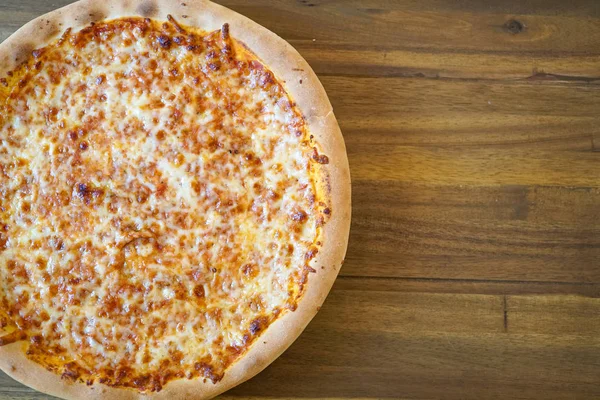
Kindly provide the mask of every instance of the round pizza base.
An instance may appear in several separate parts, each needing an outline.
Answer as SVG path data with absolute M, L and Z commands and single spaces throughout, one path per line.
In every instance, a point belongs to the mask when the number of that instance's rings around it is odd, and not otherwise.
M 310 275 L 305 291 L 295 311 L 286 313 L 272 323 L 244 354 L 227 369 L 222 380 L 216 383 L 201 379 L 171 381 L 159 392 L 141 393 L 129 388 L 113 388 L 98 383 L 88 386 L 83 383 L 71 383 L 27 358 L 24 353 L 25 345 L 21 342 L 0 347 L 0 368 L 13 378 L 39 391 L 68 399 L 138 399 L 142 398 L 165 399 L 203 399 L 213 397 L 254 376 L 274 360 L 297 338 L 317 312 L 325 299 L 339 271 L 346 251 L 351 215 L 350 175 L 344 141 L 325 91 L 312 69 L 291 45 L 270 31 L 249 19 L 219 5 L 203 0 L 172 1 L 168 0 L 82 0 L 42 16 L 26 24 L 0 45 L 0 76 L 4 76 L 29 57 L 34 49 L 43 47 L 58 37 L 68 28 L 77 31 L 93 22 L 131 16 L 139 16 L 166 21 L 169 14 L 183 24 L 209 31 L 219 30 L 224 23 L 228 23 L 233 37 L 245 45 L 270 69 L 303 114 L 309 131 L 315 138 L 323 154 L 328 156 L 329 164 L 323 166 L 322 181 L 332 207 L 331 219 L 323 226 L 323 246 L 311 263 L 317 272 Z

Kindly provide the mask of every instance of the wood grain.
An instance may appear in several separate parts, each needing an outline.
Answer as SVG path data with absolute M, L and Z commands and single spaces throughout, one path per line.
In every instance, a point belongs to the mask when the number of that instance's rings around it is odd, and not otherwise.
M 354 218 L 349 250 L 342 274 L 357 276 L 385 276 L 419 278 L 466 279 L 492 279 L 517 281 L 600 282 L 599 189 L 514 186 L 425 185 L 413 183 L 354 181 Z
M 218 0 L 286 38 L 309 61 L 326 87 L 346 140 L 353 181 L 353 221 L 348 254 L 340 276 L 321 312 L 293 346 L 262 374 L 226 394 L 223 398 L 240 399 L 270 397 L 295 398 L 600 399 L 600 3 L 594 0 L 345 0 Z M 5 38 L 25 22 L 70 0 L 4 0 L 0 6 L 0 40 Z M 0 375 L 1 400 L 48 398 Z

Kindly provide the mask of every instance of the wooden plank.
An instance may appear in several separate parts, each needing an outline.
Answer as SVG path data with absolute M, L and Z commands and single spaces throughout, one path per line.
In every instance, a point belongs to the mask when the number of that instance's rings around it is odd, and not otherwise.
M 510 319 L 510 331 L 515 333 L 549 335 L 555 336 L 562 335 L 580 335 L 597 336 L 600 331 L 600 303 L 583 297 L 571 296 L 544 296 L 540 297 L 518 296 L 506 296 L 506 309 Z
M 20 391 L 8 392 L 4 393 L 0 391 L 0 400 L 52 400 L 59 399 L 54 397 L 48 396 L 38 392 L 28 391 L 22 391 L 18 390 Z
M 51 396 L 38 392 L 34 391 L 24 386 L 17 388 L 4 387 L 0 386 L 0 400 L 58 400 L 59 398 Z M 0 376 L 0 382 L 4 383 L 2 378 Z M 0 375 L 5 376 L 1 371 Z M 6 377 L 7 381 L 11 378 Z
M 386 182 L 422 183 L 440 185 L 533 185 L 579 187 L 600 187 L 600 179 L 598 171 L 599 152 L 592 151 L 590 138 L 573 141 L 573 145 L 579 144 L 581 151 L 565 151 L 561 152 L 531 149 L 519 147 L 507 148 L 495 148 L 485 147 L 453 149 L 447 148 L 420 149 L 401 146 L 380 145 L 354 146 L 347 150 L 354 179 L 361 181 L 376 180 Z
M 598 83 L 600 79 L 600 56 L 586 54 L 558 57 L 553 54 L 505 53 L 493 54 L 482 52 L 460 52 L 454 49 L 442 52 L 425 49 L 408 50 L 386 49 L 375 49 L 371 47 L 352 44 L 347 45 L 322 41 L 292 41 L 293 45 L 307 60 L 318 75 L 371 76 L 394 77 L 420 77 L 440 79 L 501 79 Z
M 311 41 L 313 39 L 335 43 L 351 43 L 385 48 L 463 50 L 499 52 L 534 52 L 597 53 L 600 49 L 600 25 L 584 11 L 577 15 L 559 15 L 545 14 L 542 6 L 525 15 L 512 14 L 509 7 L 490 12 L 479 6 L 479 12 L 471 12 L 473 1 L 469 5 L 453 6 L 447 0 L 441 8 L 433 2 L 399 1 L 370 1 L 366 4 L 360 0 L 342 2 L 317 0 L 292 2 L 282 2 L 267 0 L 250 2 L 233 0 L 219 2 L 263 24 L 286 39 Z M 519 20 L 520 30 L 506 23 L 511 20 Z M 592 7 L 587 3 L 586 9 Z
M 366 6 L 357 1 L 344 2 L 342 10 L 339 3 L 326 1 L 276 2 L 265 0 L 252 2 L 228 0 L 221 3 L 258 21 L 290 41 L 309 62 L 319 75 L 335 75 L 456 77 L 474 79 L 522 78 L 588 82 L 600 80 L 600 67 L 597 43 L 580 50 L 575 47 L 557 48 L 564 43 L 562 35 L 583 34 L 598 31 L 598 25 L 588 17 L 599 13 L 598 8 L 585 1 L 566 7 L 564 2 L 547 2 L 542 6 L 517 1 L 484 3 L 472 1 L 458 3 L 451 1 L 375 1 Z M 515 35 L 502 26 L 516 17 L 526 26 L 525 31 Z M 567 20 L 563 16 L 580 16 L 584 24 Z M 310 29 L 317 17 L 323 19 L 315 31 Z M 518 14 L 527 14 L 527 22 L 518 18 Z M 559 56 L 564 52 L 570 52 L 570 57 Z M 281 13 L 287 13 L 289 18 L 281 19 Z M 430 36 L 434 32 L 438 34 L 434 39 Z M 562 16 L 557 25 L 557 14 Z M 534 26 L 540 32 L 531 32 Z M 453 32 L 459 42 L 453 41 Z M 299 32 L 305 32 L 306 36 L 299 36 Z M 465 42 L 473 45 L 465 48 Z M 485 21 L 480 20 L 485 13 Z
M 410 278 L 393 278 L 377 277 L 371 278 L 355 276 L 342 275 L 336 280 L 336 290 L 362 291 L 367 287 L 377 287 L 378 292 L 422 293 L 504 295 L 527 295 L 531 296 L 536 295 L 562 295 L 566 294 L 598 298 L 600 297 L 600 283 L 575 283 L 553 282 L 519 281 L 486 281 L 471 279 L 454 279 L 450 280 L 438 279 Z
M 256 0 L 250 3 L 244 0 L 217 0 L 217 2 L 233 9 L 241 7 L 253 7 L 257 10 L 264 8 L 305 8 L 304 12 L 320 12 L 318 7 L 326 5 L 332 7 L 336 5 L 359 9 L 376 8 L 386 10 L 400 9 L 429 12 L 433 10 L 443 12 L 461 11 L 476 14 L 510 14 L 514 15 L 523 14 L 556 16 L 561 15 L 565 16 L 600 17 L 600 9 L 597 3 L 589 0 L 573 0 L 567 3 L 559 0 L 506 0 L 499 2 L 495 0 L 463 0 L 459 1 L 451 0 L 373 0 L 366 1 L 354 0 L 347 1 L 333 0 L 324 0 L 289 2 L 282 2 L 278 0 Z
M 362 78 L 327 76 L 321 79 L 328 92 L 346 139 L 348 143 L 399 144 L 414 146 L 437 145 L 451 146 L 482 145 L 527 145 L 555 150 L 564 149 L 591 151 L 593 134 L 600 132 L 598 123 L 600 119 L 596 111 L 600 106 L 600 85 L 583 84 L 571 85 L 549 82 L 503 81 L 464 81 L 415 78 Z
M 353 180 L 353 219 L 348 254 L 340 274 L 358 276 L 386 276 L 420 278 L 469 279 L 492 279 L 520 281 L 600 282 L 600 188 L 583 189 L 554 187 L 438 185 Z
M 590 18 L 598 8 L 586 2 L 566 10 L 563 2 L 536 7 L 520 2 L 498 5 L 494 3 L 483 6 L 477 2 L 462 3 L 460 9 L 452 2 L 446 1 L 410 2 L 372 1 L 369 8 L 356 1 L 341 4 L 334 2 L 277 2 L 262 0 L 257 2 L 221 1 L 221 3 L 245 14 L 277 32 L 296 46 L 318 72 L 323 74 L 418 75 L 441 77 L 491 78 L 496 77 L 531 77 L 559 79 L 563 76 L 572 78 L 599 79 L 600 73 L 598 65 L 600 25 Z M 34 17 L 70 2 L 65 0 L 50 3 L 31 0 L 18 1 L 10 0 L 5 6 L 11 11 L 0 14 L 0 40 Z M 501 26 L 519 13 L 526 14 L 525 30 L 516 35 Z M 298 32 L 306 32 L 307 36 L 298 38 Z M 319 26 L 316 32 L 306 27 Z M 571 57 L 564 57 L 564 53 L 569 53 Z M 435 32 L 436 38 L 428 37 Z M 455 44 L 459 39 L 462 46 Z M 472 38 L 467 42 L 464 37 Z

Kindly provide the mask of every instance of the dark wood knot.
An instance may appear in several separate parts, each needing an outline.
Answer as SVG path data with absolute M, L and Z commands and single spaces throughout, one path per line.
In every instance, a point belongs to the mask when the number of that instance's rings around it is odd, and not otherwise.
M 513 34 L 517 34 L 523 31 L 525 27 L 525 25 L 521 22 L 517 20 L 513 19 L 510 19 L 512 20 L 508 20 L 503 26 L 503 29 L 508 32 Z

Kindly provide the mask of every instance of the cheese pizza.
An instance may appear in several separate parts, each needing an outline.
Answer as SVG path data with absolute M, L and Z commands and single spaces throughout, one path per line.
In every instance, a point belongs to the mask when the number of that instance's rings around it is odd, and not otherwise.
M 350 217 L 350 180 L 344 143 L 326 94 L 313 71 L 289 44 L 259 25 L 231 11 L 207 1 L 172 2 L 165 0 L 83 0 L 41 17 L 24 26 L 0 46 L 0 369 L 33 388 L 64 398 L 133 399 L 140 398 L 209 398 L 255 375 L 286 349 L 320 308 L 340 268 L 346 248 Z

